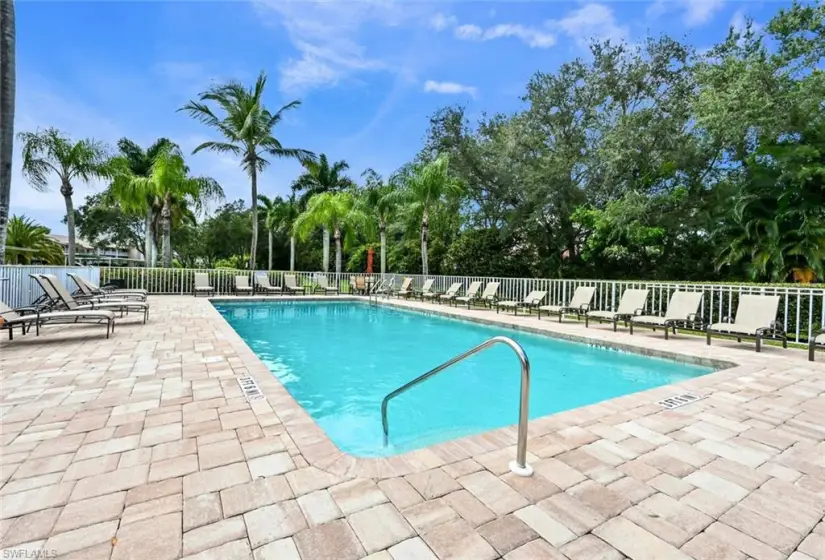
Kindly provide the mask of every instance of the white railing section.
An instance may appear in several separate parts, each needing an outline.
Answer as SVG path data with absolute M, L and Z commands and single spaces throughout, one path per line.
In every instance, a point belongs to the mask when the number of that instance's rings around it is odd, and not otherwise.
M 553 304 L 568 303 L 577 286 L 594 286 L 596 290 L 593 303 L 593 309 L 615 310 L 624 290 L 631 288 L 646 288 L 650 290 L 646 312 L 655 314 L 664 313 L 671 295 L 675 290 L 703 292 L 701 315 L 705 322 L 720 322 L 734 316 L 739 294 L 779 295 L 781 299 L 777 322 L 787 333 L 790 341 L 801 343 L 807 341 L 809 333 L 819 329 L 825 330 L 825 284 L 802 285 L 792 284 L 723 284 L 691 282 L 630 281 L 569 279 L 513 278 L 473 276 L 442 276 L 430 275 L 436 290 L 445 291 L 453 282 L 461 282 L 466 288 L 471 281 L 500 282 L 498 297 L 503 300 L 521 300 L 532 290 L 543 290 L 549 293 L 544 303 Z M 77 267 L 73 269 L 100 284 L 117 281 L 127 288 L 143 288 L 153 294 L 192 294 L 195 272 L 207 273 L 218 295 L 234 294 L 235 276 L 240 275 L 248 276 L 253 284 L 253 275 L 267 274 L 272 285 L 283 285 L 283 274 L 294 274 L 299 284 L 314 286 L 317 272 L 256 271 L 223 269 L 135 268 L 105 267 Z M 67 267 L 36 267 L 0 266 L 0 278 L 11 278 L 0 282 L 0 294 L 5 303 L 16 306 L 28 304 L 40 295 L 40 290 L 28 276 L 32 273 L 54 273 L 73 290 L 74 286 L 66 275 Z M 344 293 L 349 291 L 350 279 L 364 273 L 331 273 L 326 273 L 329 283 L 339 285 Z M 403 277 L 412 277 L 414 287 L 420 287 L 426 279 L 422 274 L 386 274 L 385 279 L 395 277 L 394 286 L 400 286 Z
M 53 274 L 73 291 L 77 288 L 66 273 L 76 273 L 95 284 L 99 284 L 100 274 L 100 269 L 96 267 L 35 266 L 10 266 L 0 266 L 0 300 L 12 308 L 22 307 L 30 304 L 43 294 L 42 290 L 39 285 L 30 275 L 35 274 Z

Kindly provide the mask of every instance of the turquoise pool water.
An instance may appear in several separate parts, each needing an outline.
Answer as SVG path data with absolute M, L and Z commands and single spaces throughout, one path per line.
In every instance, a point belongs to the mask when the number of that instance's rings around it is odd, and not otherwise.
M 216 308 L 342 451 L 361 457 L 389 456 L 440 442 L 517 423 L 520 377 L 518 360 L 510 348 L 498 345 L 460 363 L 392 400 L 389 405 L 390 446 L 383 446 L 380 405 L 385 395 L 413 378 L 492 336 L 505 334 L 523 345 L 532 365 L 530 417 L 534 418 L 710 373 L 710 368 L 653 358 L 435 316 L 350 301 L 318 302 L 215 303 Z

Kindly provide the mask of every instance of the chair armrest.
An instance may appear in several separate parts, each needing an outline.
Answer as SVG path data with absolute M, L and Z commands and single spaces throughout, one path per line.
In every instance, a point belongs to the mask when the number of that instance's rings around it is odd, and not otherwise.
M 579 311 L 586 313 L 586 312 L 590 310 L 590 304 L 588 303 L 586 303 L 579 306 Z
M 635 316 L 639 316 L 643 314 L 644 313 L 644 309 L 643 308 L 639 308 L 635 310 L 634 309 L 633 315 Z

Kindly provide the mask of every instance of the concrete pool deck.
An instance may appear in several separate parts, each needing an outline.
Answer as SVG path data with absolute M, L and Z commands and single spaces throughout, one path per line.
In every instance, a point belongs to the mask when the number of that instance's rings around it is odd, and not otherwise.
M 367 557 L 376 560 L 447 558 L 528 560 L 572 558 L 825 559 L 825 364 L 806 362 L 806 352 L 767 346 L 757 355 L 751 342 L 717 340 L 708 348 L 701 337 L 678 335 L 665 342 L 661 331 L 613 332 L 608 324 L 586 328 L 581 324 L 392 300 L 396 305 L 530 329 L 644 353 L 733 366 L 706 376 L 530 421 L 528 460 L 535 470 L 533 478 L 518 478 L 506 468 L 516 451 L 514 426 L 383 459 L 359 459 L 341 453 L 204 297 L 151 297 L 152 314 L 146 326 L 137 317 L 120 319 L 109 341 L 97 326 L 46 326 L 38 339 L 31 334 L 0 342 L 0 547 L 5 557 L 177 559 L 340 560 Z M 705 398 L 669 412 L 654 402 L 689 390 Z M 235 377 L 253 375 L 266 398 L 247 403 Z

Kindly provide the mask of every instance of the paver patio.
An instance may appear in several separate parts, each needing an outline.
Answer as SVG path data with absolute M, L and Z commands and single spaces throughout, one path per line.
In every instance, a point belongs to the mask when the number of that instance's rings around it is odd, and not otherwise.
M 665 342 L 660 332 L 613 333 L 609 325 L 587 329 L 580 324 L 404 302 L 393 304 L 507 324 L 657 355 L 682 354 L 686 359 L 737 365 L 706 376 L 531 421 L 528 458 L 536 473 L 527 479 L 507 471 L 507 462 L 515 456 L 515 428 L 509 427 L 389 458 L 359 459 L 341 453 L 204 298 L 151 297 L 152 316 L 145 326 L 138 317 L 119 319 L 112 339 L 106 340 L 97 326 L 45 327 L 40 338 L 29 335 L 0 343 L 0 533 L 2 557 L 49 557 L 85 559 L 346 560 L 497 559 L 516 560 L 620 558 L 649 559 L 825 559 L 825 364 L 805 362 L 805 351 L 766 347 L 762 354 L 753 353 L 753 344 L 719 340 L 707 348 L 702 338 L 678 335 Z M 670 412 L 655 401 L 689 390 L 705 398 Z M 267 399 L 247 403 L 235 378 L 252 374 Z

